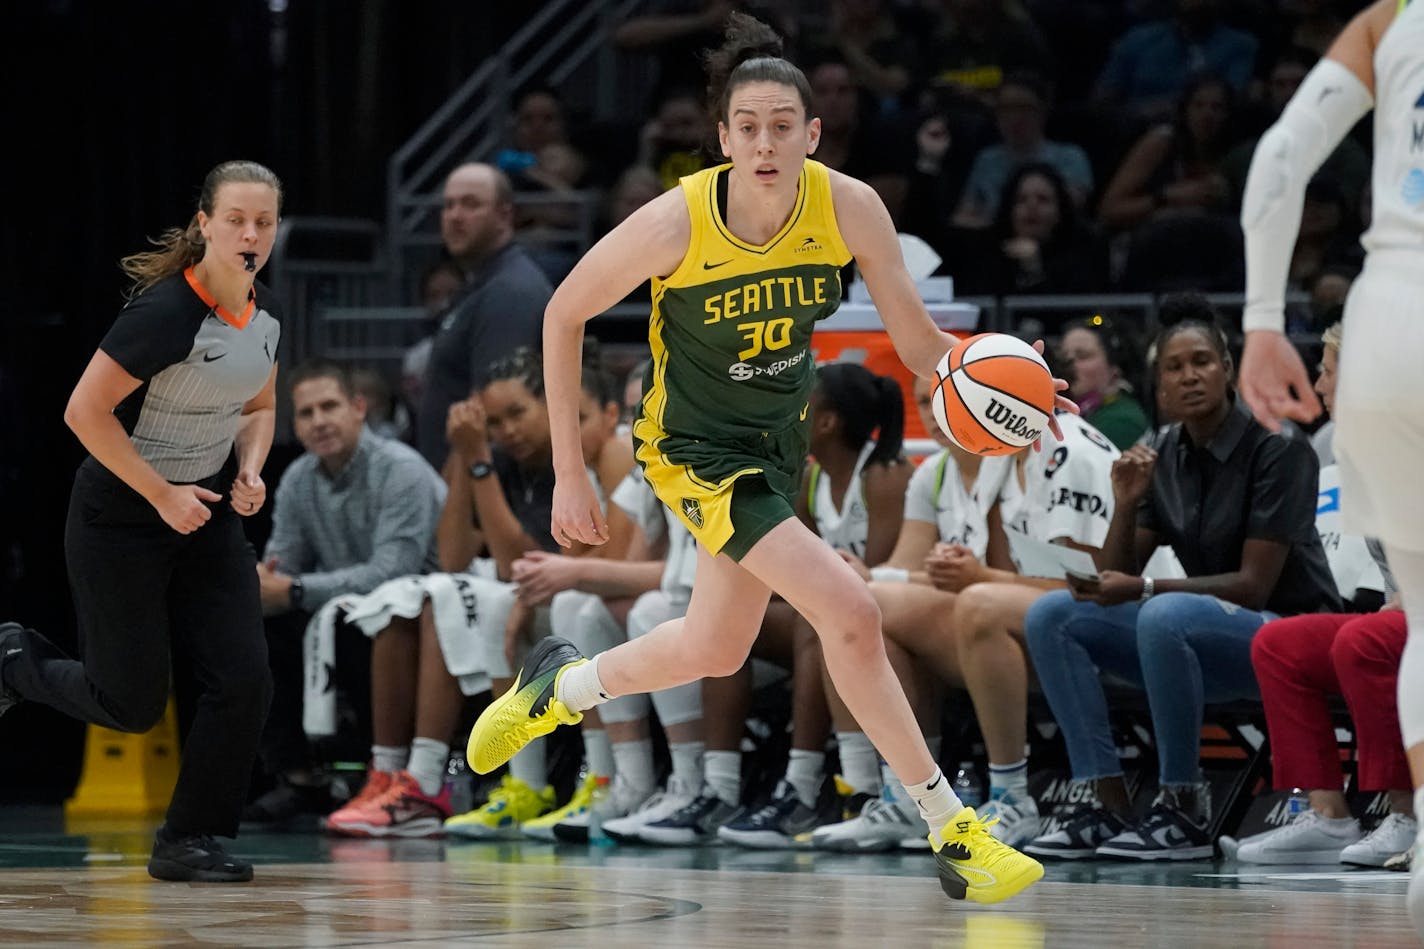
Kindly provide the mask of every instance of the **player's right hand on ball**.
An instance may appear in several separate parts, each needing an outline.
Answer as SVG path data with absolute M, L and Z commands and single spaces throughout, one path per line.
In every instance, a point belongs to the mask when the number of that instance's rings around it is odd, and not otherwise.
M 211 518 L 211 510 L 204 502 L 219 502 L 223 498 L 220 494 L 196 485 L 170 485 L 154 505 L 164 522 L 180 534 L 188 534 L 198 529 Z

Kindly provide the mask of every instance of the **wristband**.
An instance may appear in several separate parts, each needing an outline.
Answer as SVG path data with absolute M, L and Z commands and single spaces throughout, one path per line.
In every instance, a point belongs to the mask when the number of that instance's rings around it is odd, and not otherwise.
M 881 565 L 870 569 L 871 579 L 878 582 L 897 582 L 908 583 L 910 578 L 908 570 Z

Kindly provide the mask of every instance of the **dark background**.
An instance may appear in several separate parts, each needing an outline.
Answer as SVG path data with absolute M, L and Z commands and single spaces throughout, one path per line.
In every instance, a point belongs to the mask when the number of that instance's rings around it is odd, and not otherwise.
M 508 4 L 427 0 L 298 0 L 275 14 L 266 0 L 23 0 L 6 6 L 1 74 L 5 195 L 0 220 L 0 272 L 9 302 L 0 316 L 0 621 L 16 620 L 39 629 L 66 649 L 75 647 L 73 615 L 64 574 L 62 529 L 73 472 L 84 453 L 60 418 L 70 390 L 121 305 L 125 283 L 116 262 L 168 227 L 187 224 L 204 174 L 220 161 L 246 157 L 271 166 L 287 188 L 284 213 L 383 218 L 386 160 L 458 85 L 541 5 L 530 0 Z M 23 704 L 0 718 L 0 800 L 62 800 L 77 781 L 84 726 L 34 704 Z

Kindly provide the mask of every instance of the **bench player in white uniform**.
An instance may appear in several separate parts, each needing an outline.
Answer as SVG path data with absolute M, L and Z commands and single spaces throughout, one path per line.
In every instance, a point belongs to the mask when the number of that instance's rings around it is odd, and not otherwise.
M 1372 226 L 1362 238 L 1367 260 L 1347 299 L 1344 317 L 1351 343 L 1342 360 L 1337 398 L 1339 430 L 1337 445 L 1347 527 L 1354 533 L 1381 538 L 1401 591 L 1410 629 L 1399 678 L 1399 719 L 1416 788 L 1415 813 L 1424 805 L 1424 512 L 1414 483 L 1424 462 L 1424 424 L 1417 413 L 1424 391 L 1419 359 L 1424 352 L 1424 126 L 1424 1 L 1379 0 L 1354 18 L 1306 78 L 1278 120 L 1257 145 L 1243 200 L 1242 225 L 1246 235 L 1247 305 L 1242 322 L 1248 338 L 1242 359 L 1241 392 L 1264 425 L 1276 426 L 1282 416 L 1308 422 L 1320 413 L 1301 359 L 1283 334 L 1283 290 L 1299 224 L 1306 183 L 1328 154 L 1373 107 Z M 1424 934 L 1424 874 L 1417 845 L 1408 905 L 1416 927 Z
M 956 593 L 936 586 L 930 577 L 958 547 L 1006 568 L 1011 565 L 1001 530 L 995 550 L 990 554 L 991 520 L 997 521 L 996 501 L 1012 460 L 1006 457 L 984 459 L 955 447 L 948 447 L 924 460 L 912 475 L 905 497 L 904 520 L 893 552 L 885 564 L 865 571 L 882 614 L 888 654 L 928 736 L 931 752 L 937 756 L 938 705 L 933 682 L 922 682 L 915 658 L 924 658 L 939 676 L 958 682 L 957 661 L 952 647 L 946 651 L 951 668 L 944 670 L 936 660 L 906 647 L 926 637 L 922 631 L 943 624 L 953 611 Z M 880 797 L 867 801 L 858 817 L 818 828 L 812 834 L 813 847 L 855 852 L 886 850 L 905 844 L 919 846 L 913 812 L 906 795 L 887 769 L 882 770 L 881 781 L 846 760 L 842 751 L 842 768 L 846 781 L 856 793 L 880 788 Z M 842 749 L 853 742 L 850 736 L 860 730 L 832 689 L 827 693 Z M 929 383 L 916 380 L 915 396 L 925 428 L 942 444 L 946 443 L 930 410 Z
M 898 382 L 853 363 L 831 363 L 817 367 L 817 384 L 809 399 L 811 461 L 795 503 L 798 516 L 828 544 L 858 564 L 874 566 L 885 561 L 893 550 L 902 520 L 905 491 L 913 468 L 903 456 L 904 394 Z M 745 847 L 778 849 L 809 844 L 808 834 L 820 823 L 817 805 L 824 780 L 824 750 L 831 724 L 825 696 L 820 642 L 809 624 L 778 597 L 772 603 L 758 643 L 792 666 L 792 736 L 787 768 L 765 805 L 733 816 L 716 832 L 721 840 Z M 751 677 L 744 672 L 740 680 L 705 680 L 703 693 L 710 731 L 718 724 L 736 726 L 721 736 L 721 745 L 735 748 L 740 743 L 741 723 L 751 699 Z M 879 777 L 874 748 L 859 731 L 849 734 L 841 755 L 868 760 L 870 773 Z
M 990 771 L 990 798 L 983 808 L 1000 821 L 990 831 L 1000 839 L 1020 847 L 1037 836 L 1040 823 L 1037 805 L 1028 791 L 1026 747 L 1027 657 L 1023 639 L 1023 620 L 1030 605 L 1047 590 L 1064 588 L 1064 581 L 997 569 L 963 555 L 945 573 L 941 581 L 960 590 L 948 625 L 958 652 L 960 674 L 971 696 L 985 741 Z M 1021 452 L 999 495 L 1000 520 L 1006 533 L 1095 553 L 1103 543 L 1114 508 L 1110 468 L 1120 452 L 1103 434 L 1077 416 L 1064 413 L 1058 416 L 1063 438 L 1045 435 L 1041 452 Z M 928 628 L 925 635 L 945 634 Z

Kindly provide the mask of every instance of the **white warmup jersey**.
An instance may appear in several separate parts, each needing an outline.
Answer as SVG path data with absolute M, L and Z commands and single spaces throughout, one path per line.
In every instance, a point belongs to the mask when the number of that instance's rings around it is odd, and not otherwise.
M 865 499 L 861 475 L 864 467 L 875 446 L 875 442 L 867 442 L 860 452 L 840 508 L 834 505 L 830 481 L 819 464 L 813 464 L 809 474 L 809 506 L 819 536 L 834 548 L 848 551 L 863 559 L 868 538 L 869 514 Z
M 1419 372 L 1424 349 L 1424 157 L 1424 0 L 1415 0 L 1400 11 L 1380 41 L 1374 56 L 1375 100 L 1371 227 L 1362 240 L 1368 251 L 1363 274 L 1353 283 L 1345 308 L 1346 343 L 1342 349 L 1339 387 L 1337 393 L 1335 446 L 1339 467 L 1344 526 L 1352 533 L 1377 538 L 1405 550 L 1424 551 L 1424 506 L 1418 502 L 1417 474 L 1424 461 L 1424 421 L 1418 411 L 1424 399 L 1424 375 Z
M 1371 226 L 1360 241 L 1371 254 L 1400 248 L 1417 254 L 1424 249 L 1424 3 L 1415 1 L 1402 8 L 1379 42 L 1374 58 L 1375 99 Z
M 639 468 L 635 466 L 613 492 L 612 501 L 622 509 L 651 541 L 667 536 L 666 560 L 660 589 L 675 599 L 685 600 L 690 597 L 696 565 L 696 541 L 679 519 L 656 497 Z
M 1065 439 L 1060 442 L 1049 429 L 1044 432 L 1041 452 L 1025 451 L 1022 486 L 1017 471 L 1009 471 L 999 496 L 1001 517 L 1006 530 L 1013 530 L 1039 541 L 1066 539 L 1088 547 L 1102 547 L 1113 514 L 1114 502 L 1111 484 L 1111 467 L 1120 452 L 1105 436 L 1078 416 L 1064 412 L 1057 417 Z
M 966 546 L 982 561 L 987 551 L 988 535 L 987 519 L 989 511 L 997 500 L 1004 480 L 1013 465 L 1012 456 L 985 457 L 970 489 L 966 491 L 953 457 L 948 450 L 943 450 L 921 463 L 912 476 L 906 492 L 904 518 L 937 525 L 940 542 Z

